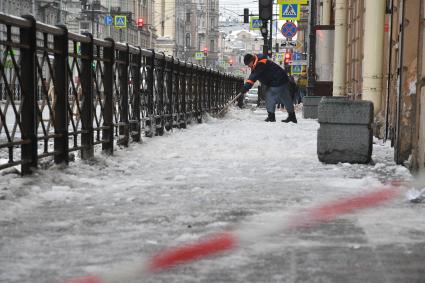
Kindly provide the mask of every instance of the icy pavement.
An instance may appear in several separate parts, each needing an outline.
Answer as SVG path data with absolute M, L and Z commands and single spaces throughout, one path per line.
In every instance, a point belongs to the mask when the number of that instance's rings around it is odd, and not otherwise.
M 318 162 L 316 150 L 317 121 L 298 118 L 298 124 L 264 123 L 265 111 L 257 111 L 232 109 L 223 120 L 207 117 L 203 124 L 193 124 L 184 130 L 177 130 L 116 151 L 112 157 L 98 155 L 93 161 L 85 162 L 78 160 L 67 167 L 58 166 L 37 172 L 32 176 L 21 178 L 11 174 L 1 175 L 0 185 L 0 282 L 33 283 L 56 283 L 68 278 L 109 270 L 118 264 L 133 263 L 167 248 L 196 240 L 209 234 L 264 223 L 280 223 L 278 219 L 296 211 L 323 202 L 364 192 L 379 186 L 391 179 L 411 180 L 411 176 L 406 168 L 394 164 L 392 147 L 375 140 L 371 165 L 352 165 L 348 164 L 326 165 Z M 224 254 L 181 266 L 147 277 L 139 278 L 130 282 L 408 282 L 425 282 L 425 205 L 408 202 L 403 193 L 396 199 L 381 206 L 341 217 L 335 220 L 305 229 L 279 232 L 260 238 L 255 242 Z M 278 112 L 279 121 L 287 115 Z

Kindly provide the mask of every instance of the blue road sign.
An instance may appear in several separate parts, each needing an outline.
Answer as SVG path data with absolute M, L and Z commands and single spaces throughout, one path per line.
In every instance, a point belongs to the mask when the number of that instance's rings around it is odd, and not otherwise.
M 299 20 L 300 18 L 300 4 L 281 4 L 280 6 L 279 19 L 282 20 Z
M 298 61 L 298 60 L 302 60 L 302 56 L 301 53 L 293 53 L 293 57 L 292 55 L 293 60 Z
M 260 29 L 262 26 L 262 20 L 257 17 L 252 17 L 251 20 L 251 30 L 260 30 Z
M 291 68 L 292 74 L 301 74 L 302 72 L 302 65 L 292 65 Z
M 114 17 L 115 22 L 114 24 L 115 28 L 126 28 L 127 26 L 127 17 L 125 16 L 120 15 L 119 17 L 118 15 Z
M 109 15 L 106 15 L 104 18 L 104 24 L 107 25 L 112 25 L 113 23 L 113 17 Z
M 292 22 L 287 22 L 282 26 L 281 31 L 282 35 L 286 37 L 286 38 L 290 38 L 294 37 L 297 32 L 297 26 Z

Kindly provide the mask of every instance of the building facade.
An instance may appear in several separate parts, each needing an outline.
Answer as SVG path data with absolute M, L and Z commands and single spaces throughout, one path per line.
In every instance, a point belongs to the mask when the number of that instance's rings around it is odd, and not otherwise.
M 220 33 L 218 28 L 219 12 L 219 0 L 173 0 L 173 1 L 159 0 L 155 1 L 155 24 L 154 28 L 157 30 L 158 38 L 157 50 L 166 54 L 186 61 L 193 62 L 210 67 L 216 67 L 218 64 L 219 53 L 218 46 L 220 38 Z M 195 60 L 195 56 L 196 52 L 204 52 L 205 49 L 206 56 L 201 60 Z
M 117 41 L 126 42 L 130 44 L 144 48 L 154 48 L 156 39 L 155 29 L 153 28 L 154 16 L 153 9 L 154 1 L 148 0 L 43 0 L 0 0 L 0 11 L 4 13 L 18 16 L 26 14 L 31 14 L 35 15 L 36 20 L 50 25 L 65 24 L 70 32 L 81 33 L 90 33 L 97 38 L 103 38 L 110 37 Z M 117 28 L 111 23 L 106 20 L 106 16 L 126 16 L 127 21 L 125 28 Z M 136 22 L 138 18 L 143 18 L 145 24 L 142 28 L 138 28 Z
M 366 0 L 322 0 L 331 3 L 330 7 L 332 20 L 331 24 L 342 28 L 335 31 L 335 41 L 343 38 L 341 53 L 346 56 L 334 58 L 334 74 L 335 64 L 344 66 L 341 79 L 334 75 L 334 95 L 339 95 L 339 91 L 352 99 L 361 99 L 373 101 L 375 111 L 374 122 L 374 135 L 385 140 L 389 140 L 394 148 L 394 159 L 396 163 L 405 165 L 414 171 L 418 170 L 423 171 L 425 167 L 425 78 L 425 27 L 423 21 L 425 17 L 425 2 L 420 0 L 395 0 L 391 1 L 379 0 L 370 1 Z M 325 14 L 323 10 L 326 5 L 321 5 L 317 15 L 319 19 Z M 341 87 L 335 91 L 335 82 Z M 335 42 L 335 51 L 339 48 Z

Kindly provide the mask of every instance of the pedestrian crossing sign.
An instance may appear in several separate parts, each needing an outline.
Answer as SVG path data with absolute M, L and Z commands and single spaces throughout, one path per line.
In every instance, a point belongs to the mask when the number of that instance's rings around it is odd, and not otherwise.
M 250 22 L 250 30 L 260 30 L 262 26 L 262 20 L 257 17 L 251 17 Z
M 304 5 L 308 4 L 308 0 L 278 0 L 278 4 L 299 4 Z
M 116 15 L 118 16 L 114 16 L 114 27 L 117 28 L 126 28 L 127 26 L 127 16 L 121 15 Z
M 292 74 L 296 74 L 298 75 L 302 73 L 302 69 L 303 69 L 302 65 L 292 65 L 291 68 L 291 72 Z
M 195 60 L 202 60 L 206 57 L 205 56 L 203 52 L 196 52 L 195 55 Z
M 300 4 L 281 4 L 280 7 L 279 20 L 299 20 L 300 18 Z

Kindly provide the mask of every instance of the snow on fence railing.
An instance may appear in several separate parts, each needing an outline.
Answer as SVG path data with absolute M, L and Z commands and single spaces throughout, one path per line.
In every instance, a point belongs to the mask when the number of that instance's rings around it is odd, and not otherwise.
M 98 39 L 89 34 L 82 35 L 68 32 L 66 26 L 52 26 L 37 22 L 32 16 L 16 17 L 0 13 L 0 55 L 2 59 L 0 66 L 0 170 L 19 165 L 22 174 L 30 173 L 32 168 L 36 168 L 41 158 L 52 157 L 56 163 L 68 163 L 71 151 L 79 151 L 83 159 L 91 158 L 94 154 L 94 146 L 99 145 L 105 153 L 112 153 L 116 144 L 126 146 L 132 141 L 137 142 L 141 140 L 142 135 L 149 137 L 160 135 L 174 127 L 184 128 L 189 123 L 194 120 L 202 123 L 202 115 L 206 112 L 217 113 L 228 101 L 232 99 L 243 82 L 241 78 L 189 63 L 163 54 L 107 39 Z

